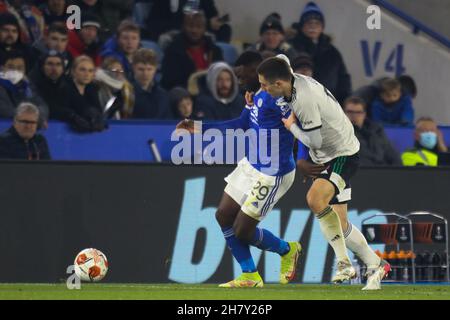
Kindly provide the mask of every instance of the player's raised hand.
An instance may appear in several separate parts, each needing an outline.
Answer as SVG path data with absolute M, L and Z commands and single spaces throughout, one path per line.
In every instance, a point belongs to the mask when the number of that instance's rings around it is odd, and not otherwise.
M 195 133 L 195 130 L 194 121 L 189 119 L 185 119 L 181 121 L 176 125 L 176 131 L 179 135 L 180 134 L 184 131 L 182 130 L 186 130 L 190 133 Z
M 248 106 L 252 106 L 254 104 L 253 100 L 254 94 L 254 92 L 246 91 L 245 96 L 246 103 Z
M 297 120 L 293 111 L 291 111 L 291 113 L 289 117 L 287 118 L 282 118 L 283 123 L 285 127 L 289 130 L 292 125 L 296 123 Z

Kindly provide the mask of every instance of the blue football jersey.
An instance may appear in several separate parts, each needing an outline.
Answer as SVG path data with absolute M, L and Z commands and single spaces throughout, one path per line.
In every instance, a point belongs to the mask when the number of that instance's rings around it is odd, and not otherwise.
M 265 91 L 260 90 L 254 96 L 254 103 L 249 112 L 249 119 L 250 123 L 249 127 L 258 132 L 257 139 L 253 144 L 256 144 L 256 148 L 248 150 L 247 158 L 254 168 L 267 174 L 277 176 L 284 175 L 295 169 L 295 163 L 293 155 L 293 150 L 294 138 L 290 131 L 286 129 L 281 119 L 289 116 L 291 111 L 288 105 L 281 99 L 273 97 Z M 278 130 L 278 139 L 274 138 L 274 143 L 271 143 L 272 133 L 272 129 Z M 257 161 L 252 161 L 252 153 L 256 149 L 258 153 Z M 270 171 L 263 170 L 274 167 L 275 162 L 279 162 L 276 171 L 268 170 Z M 270 163 L 267 163 L 266 155 L 270 157 Z M 277 148 L 279 152 L 273 152 L 272 148 Z

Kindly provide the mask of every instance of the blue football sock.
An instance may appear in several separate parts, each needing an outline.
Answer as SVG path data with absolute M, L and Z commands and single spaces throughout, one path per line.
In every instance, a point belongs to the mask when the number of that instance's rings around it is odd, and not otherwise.
M 223 233 L 229 249 L 230 249 L 233 256 L 241 266 L 242 272 L 255 272 L 256 268 L 252 257 L 250 251 L 249 245 L 240 241 L 240 240 L 235 237 L 234 232 L 232 226 L 227 228 L 222 228 Z
M 280 255 L 284 255 L 289 252 L 290 248 L 288 243 L 272 234 L 271 232 L 265 229 L 256 228 L 251 244 L 252 245 L 260 249 L 277 253 Z

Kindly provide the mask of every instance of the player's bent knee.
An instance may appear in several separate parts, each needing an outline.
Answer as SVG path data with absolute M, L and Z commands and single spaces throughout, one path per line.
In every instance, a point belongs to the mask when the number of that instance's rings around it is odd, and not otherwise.
M 306 198 L 308 206 L 312 211 L 312 212 L 316 214 L 319 213 L 328 205 L 322 196 L 315 191 L 314 190 L 310 190 L 307 194 Z

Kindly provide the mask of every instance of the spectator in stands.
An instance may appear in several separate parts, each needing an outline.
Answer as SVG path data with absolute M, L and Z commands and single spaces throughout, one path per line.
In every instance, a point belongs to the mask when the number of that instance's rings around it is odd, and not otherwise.
M 402 93 L 401 83 L 397 79 L 387 78 L 380 82 L 380 88 L 378 96 L 372 101 L 370 116 L 372 120 L 383 124 L 396 125 L 409 125 L 413 124 L 414 118 L 414 110 L 412 104 L 412 100 L 410 95 Z
M 292 60 L 297 54 L 295 50 L 289 43 L 284 40 L 284 30 L 281 21 L 281 17 L 277 13 L 273 13 L 265 18 L 260 28 L 260 41 L 251 47 L 251 50 L 262 52 L 266 50 L 272 51 L 276 54 L 285 54 L 288 58 Z
M 193 101 L 191 96 L 187 90 L 181 87 L 176 87 L 170 90 L 169 95 L 170 104 L 172 111 L 173 115 L 173 119 L 177 119 L 179 120 L 192 118 L 193 114 Z
M 99 87 L 99 99 L 103 112 L 107 118 L 122 119 L 132 118 L 134 106 L 134 90 L 132 85 L 126 78 L 124 69 L 120 61 L 111 56 L 104 59 L 101 68 L 97 69 L 95 78 Z M 108 105 L 115 96 L 117 101 L 109 107 Z
M 28 71 L 32 68 L 36 60 L 36 54 L 32 48 L 32 47 L 28 45 L 21 42 L 19 34 L 20 34 L 20 27 L 17 18 L 13 15 L 7 12 L 8 13 L 0 13 L 0 60 L 4 61 L 6 57 L 10 52 L 15 51 L 21 54 L 25 58 Z
M 30 74 L 30 81 L 36 86 L 36 91 L 42 98 L 49 107 L 49 119 L 53 119 L 68 122 L 75 111 L 69 108 L 69 103 L 67 95 L 67 79 L 65 75 L 64 62 L 64 57 L 58 52 L 54 50 L 51 50 L 42 56 L 38 65 Z
M 99 37 L 102 42 L 113 35 L 122 21 L 131 17 L 132 8 L 135 0 L 74 0 L 73 3 L 79 6 L 82 13 L 89 13 L 97 16 L 102 27 L 99 31 Z
M 414 136 L 415 142 L 414 148 L 406 151 L 401 155 L 404 166 L 416 166 L 420 165 L 429 166 L 437 166 L 438 162 L 439 154 L 442 153 L 448 152 L 448 148 L 444 140 L 442 132 L 438 128 L 436 123 L 432 118 L 426 117 L 421 117 L 416 123 Z
M 133 69 L 131 65 L 133 56 L 136 53 L 140 46 L 140 30 L 139 26 L 129 20 L 125 20 L 119 25 L 116 36 L 108 40 L 104 46 L 101 54 L 103 58 L 109 57 L 113 57 L 120 61 L 124 68 L 127 79 L 131 80 L 133 79 L 133 75 L 132 71 Z
M 56 22 L 50 25 L 46 36 L 40 41 L 33 46 L 40 52 L 40 56 L 44 55 L 48 52 L 52 50 L 56 51 L 61 54 L 64 59 L 64 68 L 67 73 L 70 69 L 72 58 L 71 54 L 67 51 L 68 41 L 68 31 L 66 25 L 60 22 Z
M 185 13 L 192 13 L 199 10 L 204 12 L 206 19 L 207 29 L 215 35 L 217 41 L 226 42 L 230 42 L 232 31 L 230 25 L 227 23 L 229 19 L 228 15 L 220 17 L 217 9 L 213 0 L 199 0 L 197 4 L 194 4 L 194 7 L 187 6 L 188 0 L 180 0 L 176 2 L 163 0 L 152 0 L 152 5 L 151 10 L 147 19 L 147 27 L 144 33 L 144 38 L 149 39 L 157 43 L 161 34 L 175 30 L 179 30 L 182 28 L 184 16 Z
M 371 84 L 363 86 L 358 89 L 352 94 L 361 98 L 365 101 L 368 106 L 371 106 L 375 98 L 379 96 L 380 88 L 381 83 L 385 80 L 390 78 L 388 77 L 382 77 L 372 82 Z M 416 84 L 414 80 L 411 76 L 407 75 L 402 75 L 396 78 L 401 83 L 402 93 L 404 95 L 410 95 L 413 100 L 417 95 L 417 88 Z M 370 109 L 369 112 L 369 118 L 370 116 Z
M 65 24 L 70 16 L 66 13 L 68 4 L 66 0 L 46 0 L 46 3 L 40 6 L 40 10 L 42 11 L 46 25 L 49 26 L 56 22 Z
M 18 105 L 22 102 L 32 102 L 40 108 L 40 116 L 41 116 L 39 125 L 45 127 L 48 116 L 48 107 L 42 99 L 37 93 L 36 90 L 28 80 L 26 76 L 27 71 L 24 57 L 18 52 L 13 51 L 8 54 L 10 55 L 4 57 L 5 61 L 0 61 L 0 117 L 5 118 L 12 118 Z
M 313 77 L 314 70 L 314 66 L 313 62 L 311 58 L 308 54 L 304 53 L 300 53 L 292 60 L 291 61 L 291 65 L 295 73 L 298 73 L 309 77 Z
M 360 161 L 361 165 L 371 166 L 384 165 L 396 165 L 401 166 L 401 161 L 399 153 L 394 148 L 386 136 L 383 127 L 373 122 L 367 117 L 366 106 L 365 102 L 361 98 L 352 96 L 346 99 L 344 103 L 344 111 L 354 126 L 355 133 L 360 143 Z
M 135 80 L 133 84 L 135 91 L 135 102 L 133 118 L 154 119 L 168 119 L 173 117 L 169 104 L 169 99 L 167 91 L 160 87 L 158 83 L 155 80 L 155 75 L 157 68 L 157 55 L 153 50 L 141 48 L 136 52 L 133 58 L 133 69 Z
M 31 103 L 26 102 L 19 105 L 15 112 L 14 121 L 13 126 L 9 128 L 6 132 L 0 135 L 0 159 L 36 160 L 50 160 L 51 158 L 48 144 L 45 137 L 37 133 L 39 118 L 39 109 Z
M 69 31 L 69 41 L 67 49 L 74 59 L 82 55 L 88 56 L 92 58 L 96 66 L 100 66 L 101 62 L 100 49 L 101 49 L 99 40 L 98 33 L 101 27 L 98 17 L 94 15 L 87 13 L 82 12 L 81 23 L 81 30 L 74 29 Z
M 227 64 L 223 62 L 218 62 L 211 65 L 206 76 L 206 85 L 201 90 L 195 101 L 195 115 L 197 119 L 212 120 L 225 120 L 239 117 L 245 105 L 244 97 L 239 93 L 238 80 L 231 67 Z
M 29 1 L 25 0 L 3 0 L 0 4 L 0 13 L 4 12 L 8 12 L 15 16 L 18 22 L 19 26 L 21 42 L 25 44 L 31 45 L 36 41 L 40 40 L 44 33 L 45 29 L 45 23 L 44 18 L 41 11 Z
M 104 130 L 106 125 L 102 115 L 102 109 L 98 97 L 98 88 L 93 82 L 95 75 L 95 65 L 93 60 L 87 56 L 83 55 L 76 58 L 73 63 L 72 70 L 72 78 L 68 83 L 67 98 L 69 105 L 69 107 L 72 111 L 69 121 L 74 130 L 80 132 L 91 132 Z
M 215 45 L 212 39 L 205 34 L 206 28 L 206 19 L 203 12 L 198 12 L 193 14 L 185 14 L 182 32 L 175 37 L 165 52 L 162 64 L 162 84 L 167 90 L 176 86 L 181 86 L 186 87 L 189 76 L 194 72 L 208 69 L 212 62 L 224 60 L 221 49 Z
M 312 57 L 314 64 L 314 78 L 325 86 L 337 99 L 341 103 L 351 94 L 351 79 L 348 73 L 343 59 L 340 53 L 337 49 L 331 42 L 331 38 L 323 33 L 325 22 L 324 15 L 318 6 L 313 2 L 309 2 L 305 7 L 301 15 L 296 36 L 290 42 L 297 52 L 306 52 Z

